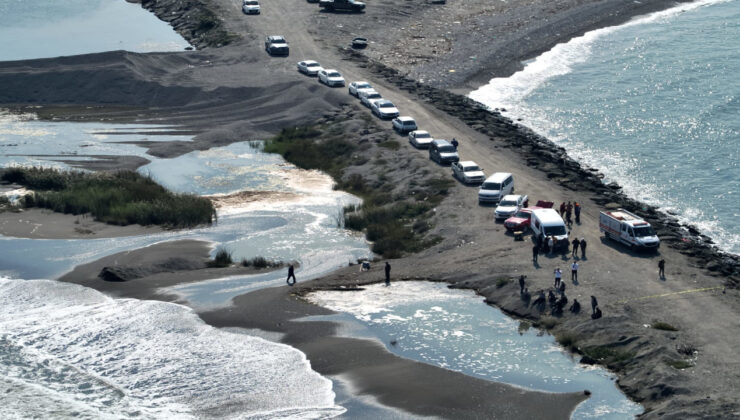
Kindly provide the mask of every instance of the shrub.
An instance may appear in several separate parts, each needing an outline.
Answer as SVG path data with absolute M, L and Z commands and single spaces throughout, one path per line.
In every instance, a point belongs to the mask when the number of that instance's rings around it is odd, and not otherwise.
M 694 366 L 693 363 L 683 360 L 676 360 L 672 359 L 670 360 L 666 360 L 665 363 L 670 366 L 674 368 L 679 370 L 689 368 Z
M 11 168 L 3 171 L 1 179 L 19 184 L 33 190 L 34 194 L 27 194 L 23 200 L 23 206 L 46 208 L 56 212 L 71 214 L 79 214 L 90 213 L 96 220 L 106 223 L 120 225 L 138 224 L 145 225 L 161 225 L 171 227 L 189 227 L 212 222 L 216 216 L 215 208 L 209 199 L 188 194 L 176 194 L 169 191 L 148 177 L 132 171 L 123 171 L 112 173 L 89 173 L 74 171 L 62 171 L 46 168 Z
M 603 346 L 591 346 L 583 349 L 583 353 L 587 356 L 595 360 L 607 363 L 621 362 L 626 361 L 634 357 L 634 353 L 621 351 Z
M 261 256 L 258 256 L 251 259 L 247 259 L 245 258 L 241 260 L 241 265 L 245 267 L 253 267 L 258 269 L 279 267 L 283 265 L 283 263 L 278 261 L 272 261 L 265 258 Z
M 575 334 L 566 332 L 562 332 L 564 333 L 557 334 L 555 338 L 558 343 L 569 350 L 574 351 L 577 349 L 577 342 L 579 341 L 579 337 Z
M 542 317 L 537 325 L 543 327 L 548 330 L 549 330 L 553 328 L 557 325 L 558 322 L 556 318 L 550 317 Z
M 498 277 L 495 282 L 496 286 L 496 288 L 502 288 L 508 284 L 513 280 L 507 277 Z
M 679 330 L 675 327 L 667 323 L 663 322 L 655 322 L 651 325 L 653 329 L 655 329 L 667 331 L 677 331 Z
M 232 252 L 224 246 L 218 246 L 214 259 L 210 261 L 207 265 L 210 267 L 226 267 L 230 266 L 233 262 L 232 257 Z

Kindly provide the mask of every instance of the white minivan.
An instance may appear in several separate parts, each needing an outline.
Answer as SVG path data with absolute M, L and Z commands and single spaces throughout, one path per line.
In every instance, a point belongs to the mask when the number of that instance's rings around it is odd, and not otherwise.
M 497 172 L 490 176 L 481 184 L 478 195 L 479 197 L 479 203 L 498 203 L 502 197 L 512 193 L 514 189 L 514 181 L 511 173 Z
M 563 248 L 567 249 L 569 244 L 568 237 L 568 231 L 562 218 L 555 209 L 544 208 L 546 209 L 536 209 L 532 211 L 530 226 L 534 236 L 537 241 L 546 240 L 547 236 L 552 236 L 556 243 L 556 248 Z

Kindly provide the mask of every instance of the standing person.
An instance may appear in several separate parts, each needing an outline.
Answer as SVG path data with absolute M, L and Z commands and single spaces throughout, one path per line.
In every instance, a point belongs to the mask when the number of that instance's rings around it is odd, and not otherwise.
M 578 250 L 580 243 L 581 242 L 577 239 L 579 238 L 574 238 L 572 242 L 572 255 L 573 257 L 577 257 Z
M 560 295 L 564 297 L 565 296 L 565 292 L 566 286 L 565 282 L 563 282 L 561 281 L 559 288 Z
M 577 202 L 575 202 L 574 206 L 575 222 L 578 224 L 582 223 L 580 221 L 581 207 L 579 203 Z
M 578 262 L 574 261 L 571 265 L 571 279 L 573 283 L 577 283 L 578 281 L 578 271 L 579 267 Z
M 525 280 L 526 276 L 525 275 L 521 275 L 519 279 L 520 291 L 520 295 L 524 293 L 525 287 Z
M 288 276 L 286 280 L 286 281 L 289 286 L 293 286 L 296 282 L 296 278 L 294 272 L 294 266 L 291 264 L 288 269 Z M 293 279 L 292 283 L 290 282 L 291 278 Z
M 457 149 L 459 145 L 459 143 L 454 136 L 451 142 L 451 143 L 456 150 L 457 150 Z
M 592 295 L 591 298 L 592 314 L 595 314 L 596 308 L 598 307 L 598 303 L 596 297 Z
M 532 252 L 532 259 L 535 264 L 536 264 L 538 260 L 539 249 L 539 245 L 540 244 L 536 243 L 533 245 Z
M 390 286 L 390 277 L 391 267 L 389 263 L 389 262 L 386 261 L 385 266 L 385 284 L 386 286 Z
M 659 273 L 659 277 L 662 279 L 666 278 L 665 277 L 665 261 L 666 260 L 662 259 L 658 262 Z
M 552 254 L 554 246 L 554 241 L 552 236 L 548 236 L 547 244 L 548 248 L 548 254 Z
M 554 286 L 557 290 L 559 288 L 562 276 L 562 273 L 559 267 L 554 270 L 555 283 Z
M 586 258 L 586 249 L 587 243 L 585 239 L 585 237 L 582 237 L 580 241 L 581 253 L 581 258 L 584 259 Z
M 564 217 L 566 209 L 566 203 L 564 202 L 562 202 L 559 209 L 560 209 L 560 213 L 561 217 Z

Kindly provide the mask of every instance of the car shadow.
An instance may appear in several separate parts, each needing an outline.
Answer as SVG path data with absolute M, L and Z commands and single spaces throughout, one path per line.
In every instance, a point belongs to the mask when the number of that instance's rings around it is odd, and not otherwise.
M 605 236 L 601 236 L 600 239 L 601 244 L 609 247 L 623 254 L 628 255 L 634 257 L 646 259 L 651 259 L 658 256 L 661 256 L 660 250 L 656 249 L 655 251 L 647 250 L 642 250 L 632 249 L 622 243 L 615 240 L 610 239 Z

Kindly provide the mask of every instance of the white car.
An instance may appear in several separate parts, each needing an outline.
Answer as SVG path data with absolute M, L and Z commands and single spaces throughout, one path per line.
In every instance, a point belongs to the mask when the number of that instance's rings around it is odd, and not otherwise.
M 453 162 L 451 165 L 453 176 L 462 182 L 466 184 L 482 183 L 485 179 L 484 171 L 473 161 L 461 161 L 459 162 Z
M 359 92 L 359 97 L 363 105 L 370 107 L 373 101 L 382 99 L 382 97 L 377 91 L 371 90 L 364 90 Z
M 404 116 L 400 116 L 393 119 L 392 123 L 394 130 L 401 134 L 407 133 L 415 130 L 418 128 L 416 122 L 412 117 Z
M 399 116 L 399 111 L 391 101 L 383 99 L 381 99 L 371 103 L 370 108 L 375 115 L 382 119 L 390 119 Z
M 350 95 L 354 96 L 359 98 L 359 92 L 362 90 L 373 90 L 373 87 L 368 82 L 362 81 L 357 81 L 349 84 L 349 86 L 348 90 Z
M 427 131 L 421 130 L 416 130 L 409 133 L 408 137 L 411 144 L 415 147 L 419 149 L 424 149 L 428 148 L 431 143 L 434 139 L 432 137 Z
M 345 80 L 337 70 L 331 69 L 323 69 L 318 72 L 318 79 L 320 83 L 323 83 L 330 87 L 345 86 Z
M 242 9 L 245 14 L 260 14 L 260 6 L 258 0 L 244 0 Z
M 499 202 L 495 210 L 495 217 L 497 220 L 506 219 L 516 214 L 521 209 L 528 206 L 528 197 L 525 195 L 505 195 Z
M 306 61 L 301 61 L 297 63 L 297 67 L 298 71 L 309 76 L 317 76 L 318 72 L 323 69 L 319 63 L 313 60 L 304 60 Z

